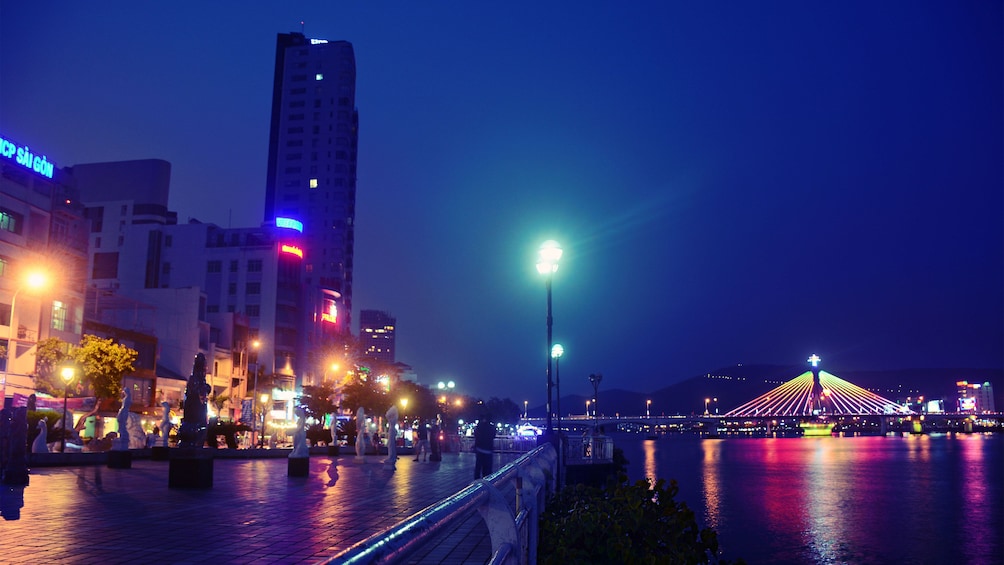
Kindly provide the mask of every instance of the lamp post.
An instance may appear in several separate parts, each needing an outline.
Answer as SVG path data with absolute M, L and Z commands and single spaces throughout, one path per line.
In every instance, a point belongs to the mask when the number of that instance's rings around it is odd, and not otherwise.
M 560 383 L 560 359 L 564 352 L 563 346 L 560 344 L 554 344 L 551 348 L 551 356 L 555 362 L 555 387 L 556 391 L 555 400 L 555 409 L 558 433 L 561 433 Z
M 594 434 L 597 427 L 598 412 L 597 410 L 598 398 L 598 388 L 602 378 L 602 374 L 597 373 L 595 374 L 590 374 L 589 380 L 594 389 L 593 407 L 594 421 Z
M 261 402 L 262 406 L 262 428 L 259 434 L 259 448 L 264 448 L 264 440 L 266 417 L 267 412 L 266 409 L 266 404 L 270 395 L 262 393 L 260 397 Z
M 256 439 L 255 435 L 258 435 L 257 424 L 256 405 L 255 405 L 257 390 L 257 380 L 259 364 L 258 363 L 258 352 L 261 344 L 259 340 L 255 339 L 252 344 L 254 355 L 254 391 L 251 395 L 252 401 L 252 447 Z
M 17 297 L 21 291 L 25 289 L 36 290 L 44 288 L 49 283 L 47 275 L 40 271 L 33 271 L 28 273 L 23 282 L 15 291 L 11 300 L 11 309 L 8 329 L 7 350 L 5 354 L 5 359 L 2 384 L 0 390 L 0 403 L 6 396 L 6 390 L 7 378 L 9 371 L 10 353 L 12 349 L 12 342 L 15 336 L 14 332 L 15 310 Z
M 646 401 L 646 418 L 649 418 L 650 416 L 650 411 L 651 401 L 650 399 Z
M 706 416 L 709 415 L 709 408 L 710 398 L 706 398 L 705 401 L 705 409 L 704 413 Z
M 76 371 L 73 366 L 65 366 L 61 368 L 60 374 L 64 382 L 64 399 L 63 414 L 62 418 L 63 426 L 61 437 L 61 447 L 60 452 L 65 453 L 65 443 L 67 431 L 67 413 L 68 391 L 69 384 L 75 376 Z
M 545 284 L 547 299 L 547 316 L 546 320 L 547 334 L 547 352 L 550 353 L 552 346 L 552 329 L 553 325 L 551 288 L 553 275 L 558 270 L 558 263 L 564 251 L 555 240 L 548 240 L 543 243 L 538 252 L 537 270 L 540 274 L 545 276 Z M 547 373 L 546 432 L 550 441 L 553 434 L 552 419 L 552 397 L 551 354 L 547 355 Z
M 587 419 L 589 415 L 589 408 L 591 401 L 592 400 L 587 399 L 585 402 L 585 415 Z
M 524 420 L 528 419 L 528 401 L 524 399 L 524 417 L 523 415 Z

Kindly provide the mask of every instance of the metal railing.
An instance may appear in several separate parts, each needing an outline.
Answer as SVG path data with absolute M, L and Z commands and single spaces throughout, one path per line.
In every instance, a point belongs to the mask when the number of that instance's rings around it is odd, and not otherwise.
M 532 565 L 536 563 L 538 520 L 548 497 L 554 492 L 557 467 L 557 453 L 550 443 L 536 448 L 483 479 L 476 481 L 451 497 L 425 508 L 395 526 L 371 536 L 322 563 L 329 564 L 391 564 L 404 562 L 452 524 L 459 522 L 477 511 L 487 526 L 491 542 L 492 555 L 488 563 L 503 565 Z M 501 491 L 511 484 L 515 487 L 515 500 L 511 506 Z

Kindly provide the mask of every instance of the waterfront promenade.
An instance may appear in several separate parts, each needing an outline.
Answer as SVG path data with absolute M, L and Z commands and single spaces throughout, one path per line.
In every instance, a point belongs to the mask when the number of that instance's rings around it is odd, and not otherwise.
M 113 469 L 100 465 L 34 468 L 24 494 L 18 520 L 10 520 L 7 507 L 0 525 L 0 563 L 312 563 L 323 560 L 453 494 L 472 482 L 474 453 L 443 453 L 441 462 L 414 462 L 409 454 L 400 457 L 393 472 L 383 466 L 384 456 L 311 456 L 308 478 L 288 478 L 286 458 L 214 460 L 214 486 L 210 489 L 168 489 L 168 462 L 134 458 L 131 469 Z M 487 562 L 491 552 L 487 528 L 476 513 L 420 551 L 411 562 L 450 564 Z M 495 468 L 516 458 L 518 454 L 496 454 Z M 4 493 L 5 504 L 18 493 Z

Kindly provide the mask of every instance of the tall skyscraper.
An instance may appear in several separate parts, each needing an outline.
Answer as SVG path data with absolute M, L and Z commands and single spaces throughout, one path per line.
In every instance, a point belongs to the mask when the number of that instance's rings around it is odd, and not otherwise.
M 387 312 L 375 310 L 360 310 L 360 325 L 359 338 L 366 355 L 390 363 L 395 363 L 395 333 L 396 319 Z
M 333 334 L 351 331 L 351 323 L 358 118 L 355 102 L 355 63 L 352 45 L 347 42 L 308 38 L 296 32 L 278 35 L 277 40 L 266 187 L 265 220 L 267 224 L 279 221 L 302 223 L 301 246 L 303 254 L 302 269 L 301 354 L 326 345 Z

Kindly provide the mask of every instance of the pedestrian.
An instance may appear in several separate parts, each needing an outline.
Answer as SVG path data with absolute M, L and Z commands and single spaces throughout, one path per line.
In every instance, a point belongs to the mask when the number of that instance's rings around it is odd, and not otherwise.
M 490 421 L 488 414 L 484 414 L 479 420 L 474 431 L 474 448 L 476 460 L 475 464 L 474 477 L 477 480 L 492 473 L 493 452 L 495 435 L 495 427 Z
M 430 427 L 428 421 L 423 421 L 418 427 L 418 440 L 415 447 L 415 456 L 414 461 L 420 461 L 424 451 L 426 461 L 428 461 L 430 450 Z

